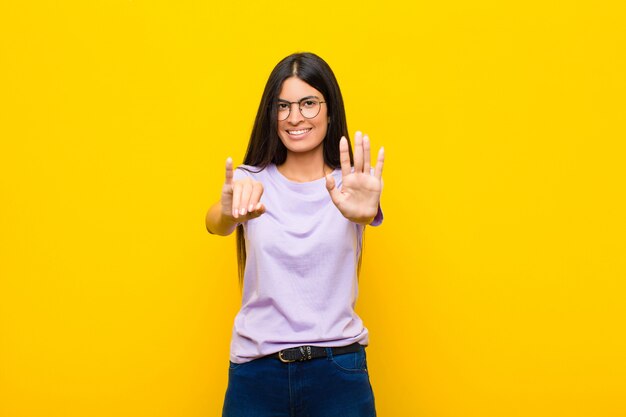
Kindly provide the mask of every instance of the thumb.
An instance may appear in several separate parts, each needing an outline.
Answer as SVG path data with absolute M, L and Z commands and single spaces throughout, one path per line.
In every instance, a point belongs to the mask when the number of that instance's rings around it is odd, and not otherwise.
M 232 185 L 233 181 L 233 162 L 231 157 L 226 158 L 225 171 L 225 185 Z
M 341 194 L 340 190 L 336 187 L 335 180 L 331 174 L 330 174 L 326 176 L 326 187 L 330 195 L 332 201 L 336 204 L 340 203 L 341 198 Z

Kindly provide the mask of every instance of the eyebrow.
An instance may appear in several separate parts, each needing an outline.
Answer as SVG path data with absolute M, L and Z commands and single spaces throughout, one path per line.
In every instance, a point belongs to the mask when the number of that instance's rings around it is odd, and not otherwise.
M 307 96 L 302 98 L 295 102 L 299 103 L 304 100 L 313 98 L 318 99 L 320 98 L 316 96 Z M 287 100 L 280 98 L 279 97 L 278 101 L 289 103 L 292 103 Z

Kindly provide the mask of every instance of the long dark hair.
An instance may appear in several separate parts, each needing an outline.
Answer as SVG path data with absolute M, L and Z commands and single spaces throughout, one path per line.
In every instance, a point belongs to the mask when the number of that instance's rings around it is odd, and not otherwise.
M 339 142 L 342 136 L 346 137 L 349 147 L 351 164 L 353 160 L 352 149 L 349 137 L 342 94 L 334 74 L 329 65 L 320 57 L 312 53 L 296 53 L 286 57 L 275 66 L 267 81 L 256 116 L 250 139 L 244 159 L 244 164 L 262 170 L 270 164 L 280 165 L 285 162 L 287 155 L 287 150 L 278 135 L 278 120 L 277 111 L 278 97 L 284 81 L 291 77 L 297 77 L 322 93 L 326 103 L 329 122 L 326 135 L 323 141 L 323 155 L 325 164 L 334 169 L 340 168 L 339 149 Z M 237 252 L 239 279 L 242 284 L 245 267 L 246 254 L 243 228 L 240 224 L 237 228 Z

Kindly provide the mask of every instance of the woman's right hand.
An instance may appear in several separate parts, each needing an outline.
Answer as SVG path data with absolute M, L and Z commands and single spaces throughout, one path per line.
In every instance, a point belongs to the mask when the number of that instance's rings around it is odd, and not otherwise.
M 233 165 L 232 160 L 229 156 L 226 161 L 226 169 L 225 182 L 222 189 L 221 204 L 222 215 L 235 219 L 236 222 L 241 223 L 260 216 L 265 212 L 265 206 L 260 201 L 263 191 L 263 184 L 250 178 L 246 178 L 239 180 L 233 180 Z

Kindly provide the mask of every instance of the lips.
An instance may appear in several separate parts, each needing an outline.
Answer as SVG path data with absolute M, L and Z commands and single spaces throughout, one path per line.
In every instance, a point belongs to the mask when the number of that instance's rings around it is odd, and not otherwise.
M 286 130 L 289 135 L 294 137 L 298 137 L 302 136 L 306 134 L 312 130 L 311 128 L 306 128 L 308 129 L 289 130 Z

